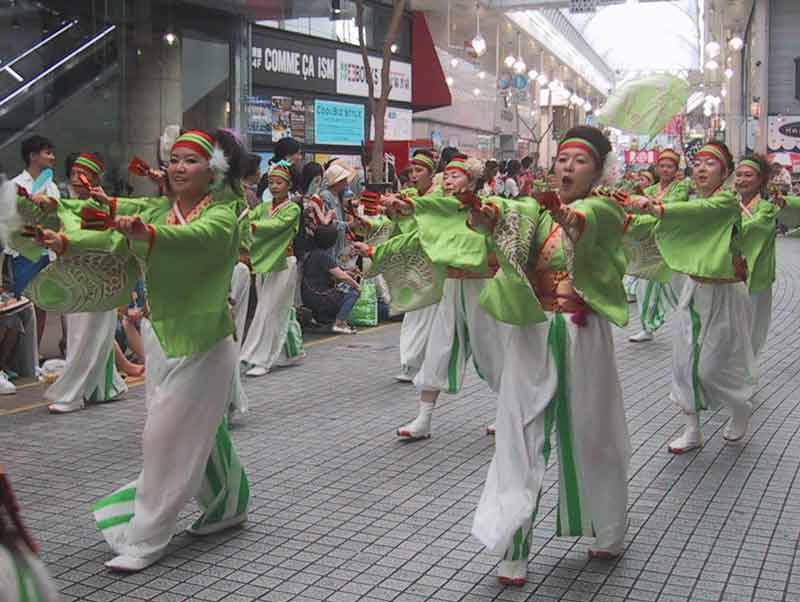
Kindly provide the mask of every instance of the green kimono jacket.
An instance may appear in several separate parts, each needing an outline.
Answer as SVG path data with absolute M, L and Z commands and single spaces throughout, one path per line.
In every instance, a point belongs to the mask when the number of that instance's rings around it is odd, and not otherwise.
M 786 206 L 782 209 L 770 202 L 759 197 L 753 205 L 750 215 L 742 214 L 741 250 L 747 261 L 748 269 L 748 288 L 751 293 L 756 293 L 771 287 L 775 280 L 776 258 L 776 228 L 778 220 L 790 227 L 800 226 L 800 197 L 785 197 Z
M 299 230 L 302 210 L 299 204 L 290 200 L 273 213 L 267 204 L 262 204 L 250 211 L 250 223 L 251 242 L 249 248 L 249 253 L 253 272 L 258 273 L 277 272 L 287 269 L 287 251 Z
M 687 202 L 664 204 L 664 216 L 655 227 L 655 239 L 664 261 L 671 270 L 693 276 L 720 279 L 735 279 L 734 256 L 740 255 L 741 231 L 741 212 L 736 195 L 728 191 L 720 191 L 708 198 L 691 197 Z

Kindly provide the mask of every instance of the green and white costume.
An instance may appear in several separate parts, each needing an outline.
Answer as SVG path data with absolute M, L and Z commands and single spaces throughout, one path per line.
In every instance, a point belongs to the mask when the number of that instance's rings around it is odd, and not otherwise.
M 471 532 L 493 553 L 515 563 L 526 563 L 544 477 L 554 435 L 558 443 L 559 471 L 559 499 L 556 528 L 558 535 L 596 537 L 595 548 L 621 553 L 627 525 L 627 474 L 630 452 L 622 395 L 615 359 L 611 323 L 624 327 L 628 319 L 626 294 L 622 282 L 626 261 L 620 244 L 626 215 L 611 199 L 595 197 L 577 201 L 569 207 L 584 216 L 583 230 L 567 233 L 547 212 L 530 203 L 502 202 L 501 217 L 491 236 L 501 268 L 481 297 L 481 303 L 493 316 L 511 326 L 498 404 L 495 450 Z M 529 281 L 529 273 L 566 273 L 578 297 L 570 300 L 590 310 L 566 314 L 559 310 L 544 312 Z
M 246 338 L 242 346 L 241 361 L 248 370 L 257 367 L 268 371 L 275 365 L 291 365 L 301 360 L 305 355 L 301 328 L 296 318 L 294 307 L 295 292 L 298 279 L 298 269 L 296 257 L 286 255 L 300 226 L 301 206 L 289 199 L 275 208 L 263 203 L 250 212 L 251 240 L 249 248 L 252 269 L 256 276 L 258 304 Z
M 48 573 L 43 562 L 27 548 L 26 544 L 20 543 L 12 547 L 0 543 L 0 600 L 4 602 L 57 602 L 62 599 L 55 583 Z
M 660 278 L 649 279 L 645 278 L 638 278 L 636 288 L 636 298 L 640 323 L 645 331 L 652 334 L 662 327 L 666 320 L 667 312 L 677 306 L 681 291 L 685 282 L 685 276 L 665 269 Z M 658 200 L 664 203 L 683 202 L 689 198 L 690 180 L 673 181 L 665 190 L 657 183 L 645 189 L 644 193 L 647 197 Z M 655 222 L 648 216 L 634 216 L 634 221 L 639 222 L 637 230 L 643 235 L 641 220 L 654 226 Z M 646 235 L 652 236 L 652 232 Z
M 752 339 L 754 355 L 759 355 L 766 341 L 771 320 L 772 308 L 772 287 L 775 280 L 776 258 L 776 229 L 778 220 L 790 227 L 800 226 L 800 197 L 783 197 L 787 205 L 782 209 L 758 196 L 746 207 L 742 206 L 742 223 L 741 244 L 742 252 L 747 260 L 748 272 L 747 284 L 754 313 Z
M 235 211 L 225 203 L 201 203 L 190 216 L 183 217 L 167 198 L 119 200 L 119 214 L 139 215 L 152 231 L 151 242 L 131 242 L 131 251 L 143 262 L 151 312 L 150 321 L 143 321 L 142 332 L 146 355 L 147 417 L 143 434 L 143 467 L 137 479 L 96 503 L 93 508 L 97 525 L 116 554 L 137 558 L 163 553 L 174 533 L 179 513 L 189 498 L 195 496 L 203 512 L 192 528 L 205 528 L 245 517 L 249 496 L 248 482 L 232 445 L 224 416 L 234 391 L 233 381 L 238 361 L 238 346 L 233 339 L 234 325 L 227 300 L 233 268 L 238 256 L 238 236 Z M 79 252 L 78 245 L 71 245 L 72 252 Z
M 688 202 L 665 204 L 663 215 L 655 229 L 655 239 L 666 265 L 672 270 L 689 276 L 680 298 L 676 314 L 677 321 L 673 339 L 673 380 L 670 398 L 685 414 L 692 415 L 724 405 L 736 416 L 749 416 L 757 379 L 757 372 L 751 339 L 753 330 L 753 312 L 746 284 L 738 279 L 734 266 L 734 258 L 740 254 L 741 213 L 736 195 L 726 191 L 721 191 L 707 198 L 691 197 Z

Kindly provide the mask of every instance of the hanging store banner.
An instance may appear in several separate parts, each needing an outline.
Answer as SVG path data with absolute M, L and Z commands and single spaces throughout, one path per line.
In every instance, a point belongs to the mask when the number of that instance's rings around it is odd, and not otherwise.
M 340 145 L 359 146 L 365 142 L 365 105 L 359 104 L 338 102 L 334 101 L 316 100 L 314 121 L 315 143 L 321 145 Z
M 792 116 L 768 116 L 768 152 L 794 151 L 800 151 L 800 115 Z
M 278 30 L 253 26 L 251 60 L 252 81 L 255 86 L 263 86 L 335 94 L 337 89 L 336 74 L 336 48 L 310 38 L 288 35 Z
M 412 123 L 413 111 L 409 109 L 398 108 L 394 107 L 388 107 L 386 113 L 384 127 L 384 139 L 387 141 L 396 141 L 411 140 L 413 137 L 413 130 Z M 370 139 L 375 139 L 374 117 L 371 124 Z
M 625 152 L 625 163 L 629 165 L 634 165 L 643 166 L 655 164 L 658 162 L 659 152 L 655 150 L 630 150 Z
M 364 97 L 368 97 L 368 86 L 361 54 L 338 49 L 336 53 L 337 63 L 336 90 L 337 94 L 343 94 Z M 392 60 L 390 66 L 390 78 L 392 89 L 388 99 L 400 102 L 412 102 L 412 86 L 411 64 L 409 63 Z M 383 63 L 382 58 L 374 57 L 369 57 L 369 61 L 375 86 L 376 97 L 381 92 L 380 76 Z

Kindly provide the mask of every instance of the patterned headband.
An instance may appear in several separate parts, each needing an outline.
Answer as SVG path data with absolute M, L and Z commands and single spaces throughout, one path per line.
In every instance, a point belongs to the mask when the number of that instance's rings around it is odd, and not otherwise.
M 196 152 L 210 161 L 214 150 L 214 142 L 212 137 L 205 132 L 198 130 L 190 130 L 179 136 L 173 145 L 172 149 L 181 148 L 187 148 Z
M 433 159 L 425 153 L 418 153 L 414 155 L 411 161 L 412 164 L 418 165 L 427 169 L 431 172 L 435 172 L 435 165 Z
M 600 164 L 600 154 L 595 146 L 587 140 L 582 138 L 570 138 L 563 141 L 559 146 L 558 152 L 560 153 L 564 150 L 571 148 L 580 149 L 594 157 L 595 160 Z
M 713 144 L 705 144 L 695 155 L 696 158 L 708 157 L 716 160 L 721 165 L 723 172 L 728 172 L 728 161 L 721 149 Z
M 271 166 L 268 173 L 268 177 L 278 177 L 284 179 L 287 183 L 292 184 L 291 168 L 291 164 L 283 160 Z
M 751 159 L 744 159 L 740 161 L 739 166 L 746 166 L 752 168 L 757 174 L 761 175 L 762 169 L 758 162 Z
M 78 157 L 75 160 L 73 165 L 81 167 L 99 176 L 102 175 L 104 168 L 104 163 L 94 155 L 89 153 L 80 153 Z

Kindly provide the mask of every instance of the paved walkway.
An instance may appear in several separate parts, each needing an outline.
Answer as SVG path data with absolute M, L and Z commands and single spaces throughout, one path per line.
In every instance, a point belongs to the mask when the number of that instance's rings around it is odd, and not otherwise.
M 101 563 L 111 555 L 90 520 L 90 503 L 136 476 L 140 462 L 140 434 L 145 414 L 141 386 L 120 402 L 61 417 L 49 417 L 43 408 L 0 418 L 0 449 L 22 503 L 26 520 L 42 544 L 44 558 L 68 600 L 235 600 L 372 602 L 569 600 L 598 602 L 703 600 L 800 602 L 800 485 L 796 479 L 800 464 L 800 350 L 797 343 L 800 330 L 800 240 L 781 240 L 773 326 L 761 363 L 763 372 L 750 434 L 741 445 L 725 445 L 721 432 L 726 416 L 712 413 L 703 416 L 707 445 L 702 451 L 675 458 L 666 452 L 665 443 L 681 429 L 677 413 L 667 402 L 670 348 L 668 326 L 649 345 L 627 343 L 637 324 L 615 334 L 633 449 L 630 479 L 630 525 L 625 556 L 615 562 L 587 561 L 585 541 L 553 538 L 556 466 L 548 470 L 526 587 L 500 589 L 494 577 L 495 560 L 468 533 L 494 444 L 484 428 L 492 420 L 496 399 L 473 374 L 460 395 L 444 397 L 435 415 L 433 439 L 406 445 L 394 438 L 393 429 L 415 415 L 415 391 L 392 380 L 398 368 L 396 324 L 371 333 L 325 341 L 312 348 L 305 366 L 281 371 L 246 384 L 253 411 L 233 434 L 252 483 L 251 519 L 245 529 L 198 539 L 182 534 L 174 539 L 168 559 L 140 574 L 123 577 L 108 574 Z M 181 518 L 181 527 L 189 524 L 197 509 L 191 504 Z

